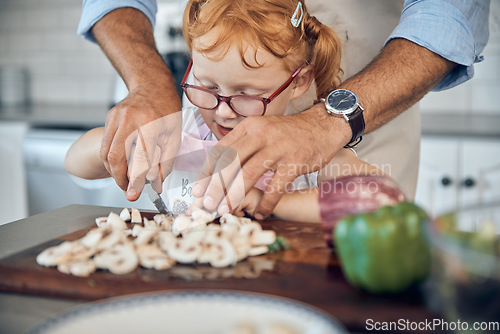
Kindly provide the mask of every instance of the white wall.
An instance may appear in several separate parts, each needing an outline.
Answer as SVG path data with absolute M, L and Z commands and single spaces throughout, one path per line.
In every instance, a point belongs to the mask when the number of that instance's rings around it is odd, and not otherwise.
M 77 27 L 81 11 L 82 0 L 0 0 L 0 66 L 24 65 L 29 69 L 31 76 L 31 99 L 35 102 L 51 104 L 57 103 L 68 104 L 107 105 L 112 98 L 114 79 L 114 70 L 97 45 L 88 42 L 76 34 Z

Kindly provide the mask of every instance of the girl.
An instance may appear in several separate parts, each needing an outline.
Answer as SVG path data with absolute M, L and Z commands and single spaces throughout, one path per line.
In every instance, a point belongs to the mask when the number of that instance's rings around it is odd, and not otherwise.
M 295 113 L 298 105 L 293 103 L 315 86 L 317 99 L 324 96 L 338 85 L 341 77 L 340 60 L 341 45 L 335 33 L 308 13 L 304 2 L 295 0 L 190 0 L 187 5 L 184 16 L 183 31 L 192 59 L 181 85 L 187 98 L 196 108 L 183 110 L 183 142 L 172 172 L 165 183 L 170 207 L 175 212 L 193 202 L 189 186 L 193 181 L 193 160 L 185 153 L 202 151 L 222 138 L 247 117 L 263 116 L 267 117 Z M 353 151 L 344 148 L 321 172 L 307 174 L 295 180 L 276 208 L 274 214 L 279 218 L 302 221 L 319 221 L 317 198 L 318 182 L 343 175 L 356 174 L 380 174 L 376 168 L 359 160 Z M 87 178 L 104 177 L 107 173 L 98 155 L 103 129 L 94 129 L 80 138 L 69 150 L 66 160 L 66 169 L 74 175 Z M 267 182 L 262 180 L 252 189 L 234 211 L 241 216 L 245 213 L 252 214 Z M 218 209 L 221 215 L 228 209 Z

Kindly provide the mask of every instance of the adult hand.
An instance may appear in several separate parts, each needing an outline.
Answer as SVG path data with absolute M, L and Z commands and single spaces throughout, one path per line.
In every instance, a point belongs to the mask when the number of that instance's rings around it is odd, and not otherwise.
M 106 124 L 100 154 L 106 168 L 116 182 L 126 193 L 127 200 L 136 201 L 141 193 L 145 182 L 146 174 L 157 192 L 161 192 L 163 179 L 170 173 L 173 161 L 180 145 L 181 123 L 181 114 L 180 109 L 173 113 L 165 114 L 172 109 L 172 103 L 160 93 L 153 95 L 147 92 L 135 91 L 109 111 L 106 120 Z M 173 108 L 177 108 L 176 103 Z
M 342 119 L 329 116 L 326 112 L 324 105 L 319 104 L 300 114 L 289 116 L 263 116 L 248 117 L 236 127 L 219 142 L 218 146 L 232 148 L 237 152 L 241 166 L 241 170 L 226 168 L 218 172 L 224 176 L 217 176 L 208 169 L 203 170 L 193 190 L 193 195 L 197 197 L 204 197 L 203 204 L 206 209 L 213 210 L 218 208 L 219 214 L 224 214 L 227 207 L 227 201 L 231 203 L 231 208 L 237 208 L 243 199 L 239 195 L 243 186 L 245 194 L 250 190 L 263 174 L 270 170 L 274 171 L 274 175 L 267 185 L 265 192 L 255 210 L 255 217 L 260 220 L 271 214 L 283 194 L 287 191 L 295 178 L 300 175 L 317 171 L 327 164 L 340 149 L 349 141 L 352 134 L 348 124 Z M 220 179 L 234 179 L 238 172 L 242 174 L 244 182 L 233 182 L 229 188 L 223 189 L 220 184 Z
M 130 92 L 128 96 L 108 112 L 100 155 L 106 168 L 118 185 L 126 192 L 127 200 L 134 201 L 140 196 L 149 167 L 158 168 L 153 162 L 155 151 L 159 160 L 167 159 L 178 147 L 177 139 L 171 141 L 169 137 L 181 135 L 180 115 L 158 120 L 181 111 L 181 101 L 178 95 L 174 78 L 156 48 L 151 22 L 141 11 L 130 7 L 116 9 L 108 13 L 93 26 L 92 31 L 100 46 L 126 84 Z M 158 192 L 161 188 L 161 182 L 168 173 L 168 163 L 162 166 L 162 173 L 153 184 Z M 139 148 L 131 155 L 134 144 L 138 144 L 139 129 L 145 126 Z M 130 155 L 132 163 L 132 170 L 127 164 L 127 159 Z M 161 147 L 159 153 L 157 147 Z M 150 173 L 155 174 L 154 170 Z

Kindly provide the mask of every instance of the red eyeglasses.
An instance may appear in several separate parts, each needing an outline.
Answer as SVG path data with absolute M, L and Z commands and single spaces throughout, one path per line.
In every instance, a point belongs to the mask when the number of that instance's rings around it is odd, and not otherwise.
M 191 60 L 188 66 L 182 81 L 180 85 L 184 91 L 189 101 L 194 105 L 203 109 L 214 110 L 218 108 L 221 102 L 225 102 L 234 112 L 244 117 L 257 115 L 257 116 L 265 114 L 267 105 L 288 87 L 301 70 L 302 66 L 298 68 L 286 82 L 267 98 L 258 97 L 256 96 L 240 95 L 222 96 L 206 88 L 185 83 L 191 70 L 193 62 Z

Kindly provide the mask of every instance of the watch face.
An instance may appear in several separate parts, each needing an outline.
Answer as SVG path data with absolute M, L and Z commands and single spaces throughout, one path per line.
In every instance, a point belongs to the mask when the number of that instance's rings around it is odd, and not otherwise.
M 357 96 L 351 92 L 347 90 L 336 90 L 331 93 L 327 98 L 327 103 L 334 109 L 333 111 L 340 114 L 348 114 L 356 110 L 357 106 L 358 100 Z

